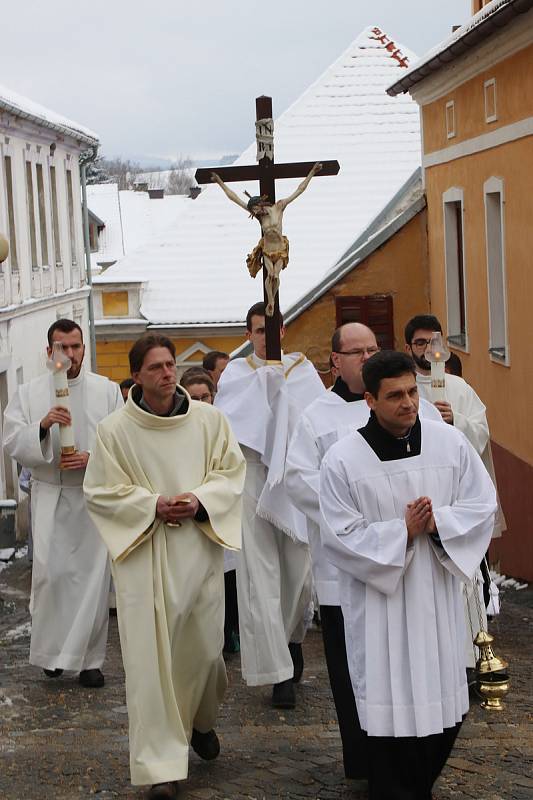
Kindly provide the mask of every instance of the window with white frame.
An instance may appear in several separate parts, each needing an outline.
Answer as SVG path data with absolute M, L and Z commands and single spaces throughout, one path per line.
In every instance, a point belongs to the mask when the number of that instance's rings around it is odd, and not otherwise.
M 61 241 L 59 227 L 59 210 L 57 188 L 56 168 L 54 165 L 50 165 L 49 172 L 51 195 L 51 202 L 52 224 L 54 248 L 55 254 L 56 266 L 60 266 L 62 262 L 61 251 Z
M 446 124 L 447 139 L 455 137 L 456 133 L 455 116 L 455 104 L 453 100 L 446 102 L 445 112 Z
M 504 188 L 503 179 L 492 177 L 484 183 L 484 191 L 486 232 L 487 276 L 489 316 L 489 352 L 492 358 L 505 364 L 509 364 L 509 354 L 507 324 L 506 284 L 505 265 L 504 210 Z
M 9 258 L 12 271 L 18 270 L 18 264 L 17 243 L 15 219 L 13 182 L 12 163 L 11 155 L 4 155 L 4 168 L 7 206 L 7 212 L 9 239 Z
M 49 257 L 48 238 L 47 221 L 44 178 L 42 163 L 36 163 L 35 167 L 36 169 L 37 195 L 39 215 L 42 266 L 46 267 L 50 265 Z
M 68 207 L 69 225 L 71 252 L 71 262 L 72 266 L 77 266 L 77 249 L 75 223 L 74 200 L 73 190 L 72 171 L 69 167 L 66 170 L 67 197 Z
M 497 119 L 496 90 L 496 79 L 493 78 L 484 82 L 484 93 L 485 115 L 485 121 L 488 123 L 496 121 Z
M 443 200 L 446 288 L 447 304 L 447 321 L 448 339 L 451 344 L 464 349 L 468 348 L 464 246 L 464 204 L 463 189 L 453 187 L 443 194 Z
M 39 264 L 37 250 L 36 219 L 35 206 L 34 189 L 32 165 L 31 161 L 25 160 L 26 184 L 27 209 L 28 217 L 28 223 L 30 238 L 30 245 L 31 265 L 33 270 L 39 270 Z

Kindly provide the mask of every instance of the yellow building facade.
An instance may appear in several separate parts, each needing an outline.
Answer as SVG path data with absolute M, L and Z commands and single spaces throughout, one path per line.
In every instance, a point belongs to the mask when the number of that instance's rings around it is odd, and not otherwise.
M 203 357 L 208 352 L 214 350 L 230 353 L 242 344 L 244 340 L 244 330 L 240 335 L 230 336 L 221 335 L 203 336 L 200 330 L 193 336 L 182 337 L 176 334 L 175 330 L 160 330 L 156 331 L 170 337 L 176 347 L 176 360 L 179 368 L 183 370 L 190 366 L 201 366 Z M 118 338 L 106 337 L 98 338 L 96 344 L 98 373 L 106 376 L 115 381 L 119 382 L 126 378 L 130 377 L 128 354 L 133 343 L 140 333 L 130 338 Z
M 428 210 L 428 242 L 431 311 L 440 319 L 450 343 L 463 362 L 464 376 L 486 404 L 500 495 L 508 523 L 508 533 L 494 545 L 492 555 L 505 573 L 533 580 L 533 427 L 530 422 L 533 386 L 533 360 L 531 306 L 533 295 L 533 272 L 531 268 L 533 193 L 533 2 L 514 16 L 512 0 L 498 9 L 483 9 L 469 24 L 455 33 L 449 47 L 421 62 L 401 86 L 396 85 L 388 92 L 395 93 L 408 89 L 420 105 L 423 124 L 423 164 Z

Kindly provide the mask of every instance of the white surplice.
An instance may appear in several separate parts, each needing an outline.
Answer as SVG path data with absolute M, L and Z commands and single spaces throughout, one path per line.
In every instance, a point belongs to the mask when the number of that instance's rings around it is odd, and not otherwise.
M 60 446 L 58 426 L 54 424 L 42 442 L 39 435 L 40 421 L 56 403 L 52 376 L 45 374 L 20 387 L 6 408 L 4 426 L 4 448 L 15 460 L 32 471 L 32 522 L 34 539 L 31 600 L 32 626 L 30 653 L 30 663 L 48 669 L 58 668 L 78 671 L 101 667 L 105 657 L 108 621 L 108 598 L 110 577 L 107 551 L 87 513 L 82 487 L 85 470 L 59 470 Z M 109 414 L 124 405 L 118 385 L 105 378 L 82 369 L 78 377 L 68 382 L 76 448 L 81 451 L 90 451 L 93 445 L 97 424 Z
M 497 487 L 490 443 L 490 436 L 485 406 L 473 388 L 461 377 L 446 373 L 445 378 L 445 389 L 446 399 L 451 405 L 454 417 L 454 426 L 463 432 L 481 458 L 496 488 Z M 481 627 L 487 629 L 487 619 L 483 595 L 483 581 L 481 570 L 477 569 L 473 584 L 465 589 L 465 615 L 466 623 L 465 650 L 466 667 L 474 668 L 478 656 L 473 645 L 473 639 Z M 431 375 L 417 374 L 416 378 L 420 396 L 432 401 L 431 382 Z M 492 537 L 500 538 L 507 525 L 499 502 Z M 476 602 L 474 592 L 480 594 L 480 606 Z M 479 607 L 481 611 L 480 619 Z
M 189 744 L 193 727 L 204 734 L 213 728 L 227 682 L 222 654 L 224 614 L 223 548 L 239 549 L 241 537 L 240 500 L 244 479 L 245 462 L 224 416 L 208 404 L 189 400 L 184 389 L 179 390 L 189 401 L 186 413 L 166 418 L 145 412 L 132 398 L 133 388 L 124 407 L 100 425 L 84 484 L 89 511 L 113 559 L 118 621 L 125 673 L 130 739 L 130 766 L 132 783 L 137 785 L 179 780 L 187 777 Z M 155 515 L 159 495 L 170 496 L 190 491 L 197 497 L 209 516 L 205 521 L 187 519 L 178 527 L 169 526 Z
M 291 439 L 287 455 L 285 483 L 293 502 L 306 517 L 308 537 L 311 552 L 314 583 L 320 605 L 340 605 L 337 568 L 331 564 L 325 553 L 320 537 L 320 517 L 319 498 L 320 466 L 328 449 L 351 431 L 355 431 L 368 422 L 370 410 L 365 400 L 347 402 L 334 392 L 323 393 L 301 413 Z M 442 421 L 441 415 L 431 403 L 420 400 L 420 417 Z
M 340 571 L 340 597 L 345 622 L 347 651 L 353 688 L 362 728 L 372 736 L 421 737 L 439 733 L 459 722 L 469 707 L 464 662 L 464 612 L 459 582 L 470 581 L 490 541 L 496 507 L 495 488 L 478 456 L 460 431 L 437 422 L 421 420 L 422 454 L 383 463 L 359 433 L 349 435 L 330 448 L 323 461 L 320 480 L 321 534 L 326 553 Z M 442 546 L 423 534 L 408 545 L 405 512 L 407 503 L 425 494 L 432 498 L 435 520 Z
M 283 481 L 288 443 L 300 412 L 311 402 L 326 391 L 312 364 L 300 352 L 282 356 L 282 364 L 270 365 L 255 356 L 231 361 L 220 377 L 215 403 L 228 418 L 248 463 L 243 500 L 243 545 L 237 564 L 237 582 L 242 673 L 249 686 L 279 683 L 293 676 L 293 665 L 288 646 L 289 641 L 301 642 L 305 634 L 304 616 L 311 598 L 311 575 L 305 516 L 290 500 Z

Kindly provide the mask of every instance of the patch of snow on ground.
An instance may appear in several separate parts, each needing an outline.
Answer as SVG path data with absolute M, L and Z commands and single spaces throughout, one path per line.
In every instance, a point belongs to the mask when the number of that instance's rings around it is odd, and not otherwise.
M 27 556 L 28 554 L 28 546 L 26 545 L 17 550 L 15 554 L 15 559 L 19 559 Z
M 527 588 L 530 585 L 527 583 L 521 583 L 513 578 L 509 578 L 505 575 L 501 575 L 491 569 L 490 574 L 491 578 L 497 586 L 503 589 L 513 589 L 517 591 Z
M 4 561 L 8 561 L 11 559 L 15 552 L 15 548 L 0 548 L 0 560 Z
M 2 638 L 6 641 L 14 641 L 21 638 L 29 636 L 31 633 L 31 620 L 21 624 L 7 632 Z

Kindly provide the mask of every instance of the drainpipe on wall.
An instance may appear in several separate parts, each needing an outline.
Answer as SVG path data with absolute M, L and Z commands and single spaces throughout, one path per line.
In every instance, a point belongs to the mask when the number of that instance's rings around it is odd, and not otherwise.
M 98 145 L 96 145 L 80 155 L 80 173 L 82 192 L 82 204 L 84 245 L 86 268 L 86 276 L 88 285 L 90 290 L 88 299 L 89 303 L 89 321 L 91 362 L 92 371 L 96 372 L 97 368 L 96 357 L 96 336 L 94 316 L 94 308 L 92 282 L 89 223 L 86 186 L 86 166 L 97 158 Z

